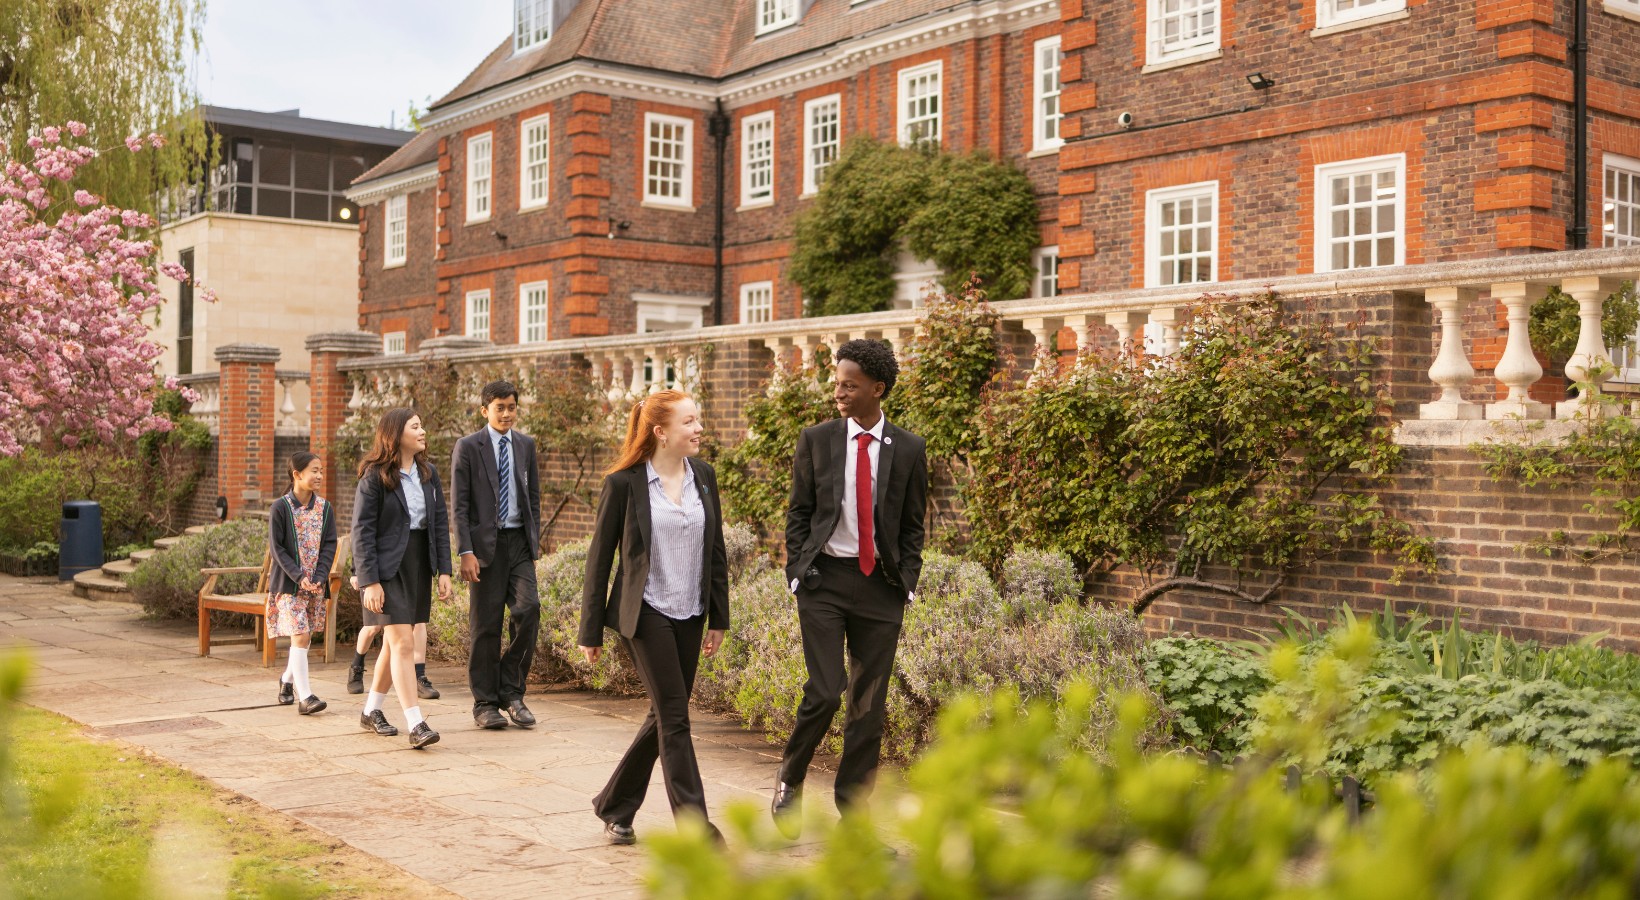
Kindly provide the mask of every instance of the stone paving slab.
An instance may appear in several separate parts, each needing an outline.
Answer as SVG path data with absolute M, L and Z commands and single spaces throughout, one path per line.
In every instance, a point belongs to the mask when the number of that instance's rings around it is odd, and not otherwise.
M 528 698 L 541 724 L 530 730 L 482 731 L 472 724 L 463 668 L 431 665 L 428 674 L 443 693 L 438 701 L 422 701 L 423 712 L 441 735 L 440 743 L 421 752 L 408 749 L 405 737 L 386 738 L 362 731 L 356 722 L 363 698 L 345 694 L 347 647 L 335 663 L 310 662 L 315 692 L 331 704 L 325 712 L 305 718 L 275 703 L 277 669 L 263 669 L 253 645 L 229 645 L 199 658 L 193 625 L 148 621 L 133 603 L 80 599 L 56 581 L 0 576 L 0 648 L 25 645 L 34 665 L 24 700 L 151 752 L 460 896 L 490 900 L 517 898 L 641 897 L 646 857 L 640 848 L 609 846 L 591 809 L 591 797 L 602 787 L 648 709 L 644 700 L 547 689 Z M 694 730 L 712 815 L 732 801 L 766 801 L 777 768 L 778 748 L 726 718 L 695 710 Z M 634 824 L 641 836 L 673 829 L 658 765 L 644 806 Z M 830 774 L 818 768 L 810 780 L 810 805 L 830 814 Z M 816 851 L 806 841 L 767 858 L 768 865 L 791 865 Z M 387 716 L 403 729 L 402 713 L 390 698 Z

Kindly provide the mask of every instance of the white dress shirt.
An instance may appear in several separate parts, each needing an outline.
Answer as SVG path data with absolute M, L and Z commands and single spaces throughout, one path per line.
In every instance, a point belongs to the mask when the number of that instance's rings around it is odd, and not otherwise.
M 419 467 L 413 463 L 408 470 L 401 470 L 400 489 L 403 491 L 409 519 L 409 528 L 418 529 L 427 527 L 427 519 L 426 500 L 419 474 Z
M 504 435 L 487 424 L 485 428 L 490 440 L 493 458 L 496 464 L 499 479 L 500 453 L 500 443 L 503 438 L 509 441 L 509 466 L 512 471 L 505 484 L 500 485 L 500 492 L 507 497 L 509 514 L 507 519 L 498 525 L 502 528 L 517 528 L 523 526 L 517 486 L 518 477 L 517 442 L 511 429 Z
M 864 428 L 852 417 L 847 420 L 847 436 L 841 509 L 835 529 L 824 548 L 826 555 L 847 559 L 857 558 L 859 554 L 859 528 L 856 492 L 858 461 L 858 435 L 868 433 L 873 437 L 868 446 L 870 466 L 869 483 L 873 489 L 873 510 L 882 437 L 887 417 L 880 415 L 876 424 L 869 430 Z

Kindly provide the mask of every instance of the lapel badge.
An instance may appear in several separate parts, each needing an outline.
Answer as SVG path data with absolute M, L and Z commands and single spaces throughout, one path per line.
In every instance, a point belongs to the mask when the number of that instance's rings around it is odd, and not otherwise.
M 883 439 L 883 443 L 886 445 L 890 445 L 894 442 L 891 436 L 885 436 Z

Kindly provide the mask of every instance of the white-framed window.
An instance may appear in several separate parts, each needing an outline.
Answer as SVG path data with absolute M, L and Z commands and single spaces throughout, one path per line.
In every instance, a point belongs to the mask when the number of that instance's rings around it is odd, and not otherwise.
M 399 194 L 388 198 L 385 204 L 385 224 L 384 235 L 385 267 L 404 265 L 407 259 L 407 195 Z
M 1607 12 L 1623 17 L 1640 21 L 1640 0 L 1605 0 L 1604 6 Z
M 758 13 L 755 34 L 760 35 L 792 25 L 797 21 L 799 13 L 799 0 L 757 0 Z
M 1407 7 L 1407 0 L 1317 0 L 1317 28 L 1325 28 L 1404 11 Z
M 465 336 L 490 340 L 491 304 L 491 292 L 487 289 L 467 292 L 465 296 L 465 307 L 466 321 Z
M 1146 197 L 1146 288 L 1217 280 L 1218 183 L 1214 181 L 1148 191 Z
M 514 0 L 515 14 L 514 53 L 539 45 L 550 39 L 552 24 L 554 0 Z
M 942 86 L 943 63 L 935 62 L 930 64 L 907 68 L 898 73 L 898 127 L 901 143 L 908 146 L 925 142 L 939 143 L 941 136 Z
M 520 343 L 540 343 L 548 340 L 548 314 L 549 282 L 539 281 L 520 285 L 518 306 L 519 338 Z
M 740 291 L 740 324 L 767 323 L 773 321 L 773 284 L 770 280 L 742 285 Z
M 645 115 L 645 174 L 644 201 L 671 206 L 692 207 L 692 123 L 689 119 L 653 113 Z
M 1400 264 L 1404 261 L 1405 196 L 1405 155 L 1397 154 L 1316 167 L 1315 205 L 1316 271 L 1326 271 Z
M 406 332 L 401 331 L 383 333 L 383 356 L 403 355 L 406 351 Z
M 1640 161 L 1606 153 L 1604 157 L 1604 190 L 1602 198 L 1604 245 L 1610 247 L 1640 246 Z
M 1059 250 L 1058 246 L 1044 246 L 1033 252 L 1033 261 L 1034 275 L 1032 285 L 1032 296 L 1040 298 L 1056 297 L 1059 293 L 1058 284 Z
M 1147 64 L 1156 64 L 1211 53 L 1221 47 L 1221 0 L 1149 0 L 1149 39 L 1147 43 Z
M 816 194 L 824 181 L 825 172 L 839 155 L 841 144 L 840 120 L 841 96 L 834 94 L 806 102 L 804 108 L 804 194 Z
M 467 195 L 466 202 L 466 219 L 468 223 L 489 220 L 491 212 L 491 187 L 492 134 L 486 132 L 469 138 L 467 143 L 466 178 Z
M 548 203 L 550 192 L 550 115 L 544 114 L 523 121 L 520 125 L 520 209 L 531 209 L 543 207 Z
M 673 295 L 634 293 L 632 297 L 636 308 L 636 333 L 657 333 L 701 328 L 703 323 L 704 310 L 712 304 L 712 298 L 708 296 Z
M 1034 48 L 1033 109 L 1033 150 L 1050 150 L 1062 145 L 1059 127 L 1062 116 L 1060 105 L 1061 82 L 1060 73 L 1063 56 L 1060 36 L 1054 36 L 1037 41 Z
M 774 113 L 770 111 L 746 117 L 742 122 L 741 149 L 741 206 L 766 204 L 773 201 L 774 181 Z

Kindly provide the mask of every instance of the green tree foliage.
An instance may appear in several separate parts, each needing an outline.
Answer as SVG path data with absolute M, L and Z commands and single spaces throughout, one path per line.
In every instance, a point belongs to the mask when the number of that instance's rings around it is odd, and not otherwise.
M 988 306 L 977 279 L 971 279 L 957 292 L 940 294 L 929 301 L 917 330 L 900 353 L 901 375 L 886 404 L 888 414 L 895 422 L 926 439 L 930 460 L 965 468 L 968 450 L 975 444 L 980 410 L 986 391 L 998 378 L 1001 367 L 1001 350 L 997 335 L 998 314 Z
M 1381 503 L 1372 487 L 1395 469 L 1401 454 L 1379 413 L 1388 399 L 1372 377 L 1372 343 L 1313 316 L 1301 320 L 1268 295 L 1248 303 L 1207 305 L 1195 310 L 1179 351 L 1161 358 L 1088 354 L 1064 372 L 1046 372 L 1013 390 L 993 392 L 984 410 L 964 499 L 977 553 L 992 567 L 1019 545 L 1057 550 L 1071 556 L 1091 579 L 1120 566 L 1135 568 L 1147 578 L 1132 600 L 1136 612 L 1170 591 L 1192 588 L 1255 603 L 1271 599 L 1294 568 L 1362 544 L 1389 553 L 1400 567 L 1434 570 L 1433 547 Z M 1214 567 L 1233 576 L 1215 581 Z
M 982 153 L 960 155 L 925 146 L 905 148 L 864 138 L 852 139 L 830 169 L 813 206 L 796 221 L 791 274 L 806 299 L 808 316 L 865 312 L 888 308 L 894 292 L 895 259 L 903 246 L 918 258 L 931 260 L 944 272 L 943 288 L 958 293 L 976 273 L 994 300 L 1016 299 L 1030 292 L 1030 254 L 1039 242 L 1037 203 L 1028 177 L 1010 162 L 995 160 Z
M 197 59 L 205 12 L 204 0 L 10 0 L 0 4 L 0 134 L 12 158 L 23 158 L 28 134 L 73 120 L 85 123 L 100 146 L 115 146 L 127 136 L 157 132 L 168 138 L 167 146 L 152 153 L 105 153 L 79 172 L 67 190 L 83 187 L 118 207 L 153 213 L 164 190 L 199 180 L 210 157 L 203 121 L 199 118 L 191 70 Z
M 1532 306 L 1528 332 L 1532 346 L 1549 357 L 1552 362 L 1563 365 L 1575 352 L 1581 325 L 1578 301 L 1557 286 L 1550 288 L 1546 296 Z M 1637 296 L 1634 281 L 1625 283 L 1602 302 L 1602 338 L 1606 349 L 1633 345 L 1636 328 L 1640 325 L 1640 300 Z
M 746 406 L 748 429 L 746 439 L 720 452 L 715 462 L 728 520 L 753 527 L 767 538 L 783 533 L 791 486 L 791 466 L 799 434 L 804 428 L 835 418 L 837 414 L 832 398 L 832 367 L 827 359 L 816 366 L 795 368 L 777 364 L 763 393 L 751 399 Z

